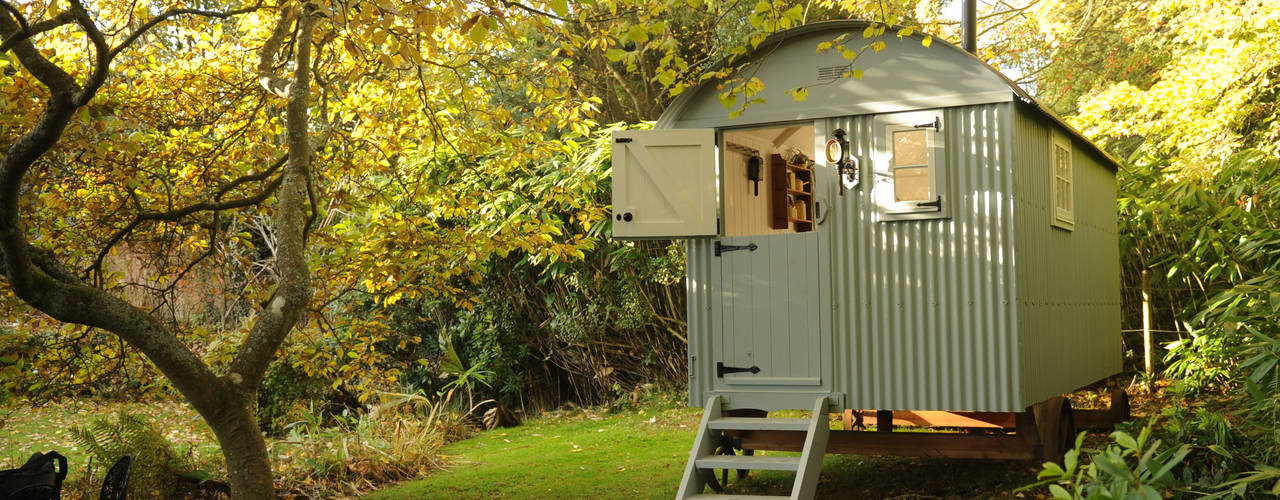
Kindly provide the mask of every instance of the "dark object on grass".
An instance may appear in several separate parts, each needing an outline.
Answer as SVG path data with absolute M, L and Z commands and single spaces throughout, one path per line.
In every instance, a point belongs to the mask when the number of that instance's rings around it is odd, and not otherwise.
M 132 464 L 134 459 L 132 455 L 126 455 L 118 459 L 105 476 L 101 489 L 99 499 L 102 500 L 126 500 L 128 489 L 128 482 Z
M 183 485 L 183 498 L 196 498 L 205 499 L 230 498 L 230 485 L 225 481 L 217 480 L 208 472 L 203 470 L 194 470 L 179 475 L 178 479 Z
M 493 407 L 485 411 L 482 417 L 484 428 L 491 430 L 500 427 L 514 427 L 520 425 L 521 421 L 520 417 L 501 403 L 495 400 L 491 399 L 483 402 L 480 404 L 493 403 Z
M 0 500 L 55 500 L 60 498 L 62 483 L 67 473 L 67 458 L 53 451 L 46 453 L 36 453 L 20 468 L 0 471 Z

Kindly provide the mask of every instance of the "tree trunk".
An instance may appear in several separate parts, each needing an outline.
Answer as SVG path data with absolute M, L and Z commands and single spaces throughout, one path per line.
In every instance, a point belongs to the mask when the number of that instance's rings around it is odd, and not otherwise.
M 231 499 L 276 499 L 271 467 L 267 452 L 265 439 L 258 425 L 248 398 L 235 396 L 228 405 L 212 414 L 201 413 L 212 429 L 222 449 L 229 476 Z

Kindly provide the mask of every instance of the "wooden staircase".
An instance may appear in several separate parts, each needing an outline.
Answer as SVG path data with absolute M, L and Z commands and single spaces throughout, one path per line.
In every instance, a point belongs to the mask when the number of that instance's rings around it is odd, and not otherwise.
M 712 396 L 706 404 L 704 413 L 677 496 L 677 500 L 698 499 L 779 499 L 808 500 L 814 497 L 829 436 L 828 397 L 820 397 L 815 401 L 812 416 L 808 419 L 723 417 L 721 396 Z M 715 469 L 738 470 L 771 470 L 794 471 L 796 475 L 790 496 L 768 496 L 703 494 L 707 481 Z M 806 436 L 800 456 L 779 456 L 715 455 L 715 448 L 725 430 L 760 430 L 805 431 Z

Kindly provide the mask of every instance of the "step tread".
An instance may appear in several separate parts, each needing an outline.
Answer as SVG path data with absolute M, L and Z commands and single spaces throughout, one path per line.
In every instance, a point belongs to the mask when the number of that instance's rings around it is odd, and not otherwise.
M 740 417 L 725 417 L 709 421 L 708 425 L 711 429 L 720 430 L 773 430 L 806 431 L 809 424 L 809 419 L 783 418 L 762 418 Z
M 687 500 L 789 500 L 790 496 L 774 496 L 752 495 L 745 495 L 729 494 L 725 495 L 709 494 L 701 494 L 687 497 Z
M 763 456 L 723 455 L 698 458 L 695 465 L 701 469 L 731 469 L 764 470 L 797 471 L 800 464 L 800 456 L 779 456 L 775 455 Z

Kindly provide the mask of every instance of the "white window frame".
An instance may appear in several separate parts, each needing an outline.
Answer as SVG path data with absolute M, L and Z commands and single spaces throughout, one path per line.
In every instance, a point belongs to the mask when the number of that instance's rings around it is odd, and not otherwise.
M 1075 212 L 1073 151 L 1071 138 L 1054 130 L 1051 134 L 1048 163 L 1048 169 L 1051 225 L 1069 231 L 1074 230 Z M 1065 153 L 1065 177 L 1058 169 L 1059 151 Z M 1059 193 L 1059 182 L 1065 182 L 1065 193 Z
M 938 219 L 950 217 L 950 203 L 947 180 L 945 130 L 942 110 L 925 111 L 897 113 L 878 116 L 875 121 L 875 142 L 874 149 L 875 181 L 872 191 L 878 207 L 879 221 L 884 222 L 893 221 Z M 926 140 L 930 200 L 896 201 L 893 155 L 893 133 L 904 130 L 929 130 Z M 937 202 L 937 207 L 920 204 Z M 938 124 L 936 129 L 931 125 Z

